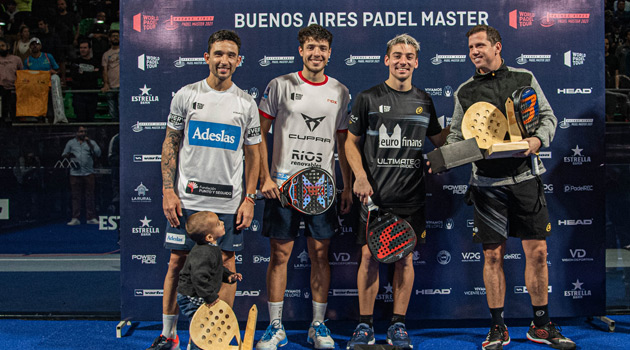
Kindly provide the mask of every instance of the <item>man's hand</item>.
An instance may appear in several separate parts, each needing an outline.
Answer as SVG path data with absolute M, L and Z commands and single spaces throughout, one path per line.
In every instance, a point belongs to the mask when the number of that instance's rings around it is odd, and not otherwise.
M 341 194 L 340 210 L 340 214 L 344 215 L 349 213 L 351 209 L 353 203 L 352 192 L 351 188 L 348 186 L 349 187 L 345 187 Z
M 236 229 L 241 230 L 249 227 L 253 218 L 254 214 L 254 203 L 246 198 L 241 204 L 239 208 L 238 207 L 236 222 L 237 226 Z
M 280 194 L 279 188 L 276 184 L 271 178 L 267 178 L 262 182 L 261 187 L 261 191 L 266 199 L 275 199 L 279 198 Z
M 529 147 L 526 151 L 514 154 L 513 156 L 516 157 L 527 157 L 532 154 L 537 154 L 542 144 L 539 138 L 535 137 L 531 137 L 524 139 L 523 140 L 523 141 L 527 141 Z
M 175 193 L 173 189 L 165 189 L 163 192 L 163 209 L 165 216 L 172 227 L 178 227 L 180 224 L 179 217 L 183 216 L 180 199 L 178 197 Z
M 357 177 L 355 181 L 353 189 L 355 194 L 363 204 L 368 205 L 368 199 L 374 192 L 366 177 Z
M 229 282 L 232 283 L 238 281 L 242 281 L 242 274 L 240 273 L 234 273 L 228 277 Z

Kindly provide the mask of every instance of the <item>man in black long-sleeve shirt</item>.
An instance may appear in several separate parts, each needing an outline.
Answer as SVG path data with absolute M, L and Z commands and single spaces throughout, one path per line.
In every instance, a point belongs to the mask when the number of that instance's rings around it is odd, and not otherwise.
M 185 264 L 179 275 L 177 302 L 182 312 L 191 319 L 198 308 L 205 303 L 213 305 L 218 301 L 218 295 L 222 282 L 231 283 L 242 280 L 242 275 L 228 270 L 223 264 L 222 253 L 217 244 L 217 239 L 225 234 L 224 224 L 215 213 L 208 211 L 203 211 L 191 215 L 186 222 L 186 230 L 189 236 L 196 244 L 189 253 Z M 199 348 L 191 341 L 191 350 Z

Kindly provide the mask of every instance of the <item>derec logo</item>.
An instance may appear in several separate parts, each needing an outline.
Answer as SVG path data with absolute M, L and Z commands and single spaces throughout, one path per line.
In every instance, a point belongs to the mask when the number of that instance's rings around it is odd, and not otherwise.
M 236 151 L 240 143 L 241 128 L 237 126 L 224 124 L 191 120 L 189 124 L 188 135 L 189 144 L 193 146 L 198 146 L 215 148 L 219 148 Z

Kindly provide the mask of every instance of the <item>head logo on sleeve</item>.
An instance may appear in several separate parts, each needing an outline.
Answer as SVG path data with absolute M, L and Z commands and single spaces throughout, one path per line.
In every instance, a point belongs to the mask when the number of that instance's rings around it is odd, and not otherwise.
M 240 142 L 241 128 L 238 126 L 223 124 L 209 122 L 195 121 L 190 121 L 188 132 L 188 140 L 190 145 L 196 146 L 227 149 L 229 150 L 236 151 Z

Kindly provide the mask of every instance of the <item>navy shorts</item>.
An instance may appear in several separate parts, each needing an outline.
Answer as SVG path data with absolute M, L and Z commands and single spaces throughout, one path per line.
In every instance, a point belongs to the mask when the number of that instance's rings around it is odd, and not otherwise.
M 185 228 L 186 220 L 188 216 L 192 215 L 199 211 L 187 209 L 182 209 L 183 216 L 179 217 L 180 225 L 177 227 L 172 227 L 167 221 L 165 233 L 166 232 L 164 245 L 165 249 L 190 251 L 196 243 L 188 237 Z M 217 245 L 224 251 L 241 251 L 243 248 L 243 236 L 242 232 L 235 229 L 236 226 L 235 222 L 236 218 L 236 214 L 217 214 L 218 218 L 224 222 L 225 234 L 217 241 Z
M 339 225 L 336 210 L 336 205 L 333 205 L 330 209 L 323 213 L 318 215 L 309 215 L 303 214 L 288 206 L 283 208 L 278 199 L 265 199 L 265 203 L 262 234 L 266 237 L 283 240 L 293 240 L 299 236 L 300 223 L 303 219 L 305 226 L 304 234 L 318 240 L 330 239 L 337 234 Z
M 407 221 L 413 229 L 416 234 L 418 244 L 424 244 L 426 239 L 426 225 L 425 206 L 418 206 L 414 207 L 380 208 L 388 212 L 396 215 L 402 219 Z M 366 205 L 361 205 L 360 214 L 359 227 L 357 230 L 356 244 L 363 245 L 367 244 L 366 230 L 367 222 L 367 215 L 368 213 Z
M 470 198 L 474 205 L 474 218 L 473 239 L 474 243 L 493 244 L 501 244 L 510 236 L 525 239 L 543 240 L 551 234 L 551 228 L 542 181 L 536 178 L 513 185 L 485 187 L 475 186 L 470 186 Z

